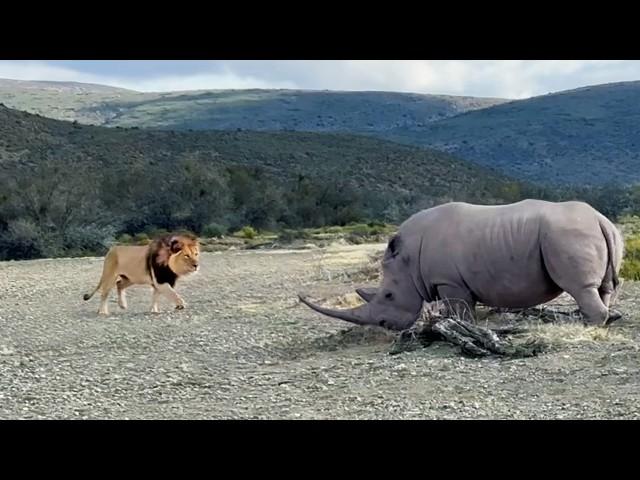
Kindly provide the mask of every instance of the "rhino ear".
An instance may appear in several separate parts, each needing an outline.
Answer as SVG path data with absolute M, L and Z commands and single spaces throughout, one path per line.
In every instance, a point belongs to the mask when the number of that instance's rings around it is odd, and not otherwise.
M 374 287 L 370 287 L 372 288 L 358 288 L 356 289 L 356 293 L 364 300 L 368 303 L 369 302 L 373 299 L 378 292 L 379 289 Z
M 398 255 L 401 243 L 401 239 L 399 234 L 392 237 L 388 244 L 384 257 L 385 260 L 396 257 Z

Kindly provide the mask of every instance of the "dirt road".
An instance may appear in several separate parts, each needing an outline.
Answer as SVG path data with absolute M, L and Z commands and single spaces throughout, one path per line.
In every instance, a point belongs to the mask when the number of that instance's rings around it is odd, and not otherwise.
M 538 357 L 523 359 L 472 359 L 461 356 L 455 347 L 437 343 L 425 349 L 393 356 L 387 354 L 394 335 L 377 329 L 353 328 L 346 323 L 320 316 L 297 302 L 296 293 L 304 290 L 317 299 L 353 291 L 354 281 L 344 274 L 367 263 L 369 254 L 383 249 L 382 244 L 295 251 L 265 251 L 204 253 L 201 272 L 177 285 L 187 304 L 187 310 L 177 311 L 165 300 L 160 314 L 148 313 L 152 295 L 147 287 L 131 287 L 127 312 L 119 309 L 112 294 L 110 317 L 97 317 L 98 297 L 84 303 L 81 296 L 97 284 L 102 264 L 102 258 L 63 259 L 0 263 L 0 418 L 111 419 L 297 419 L 480 418 L 640 418 L 640 317 L 636 309 L 640 286 L 627 282 L 617 306 L 626 316 L 611 332 L 616 334 L 597 341 L 567 337 L 559 347 Z

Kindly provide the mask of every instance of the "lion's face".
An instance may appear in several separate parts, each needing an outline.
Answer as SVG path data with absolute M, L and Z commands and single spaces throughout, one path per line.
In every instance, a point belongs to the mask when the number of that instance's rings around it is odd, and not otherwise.
M 198 241 L 187 238 L 180 238 L 173 241 L 171 247 L 172 253 L 168 263 L 170 267 L 177 275 L 184 275 L 197 272 L 199 268 L 199 263 L 200 247 Z

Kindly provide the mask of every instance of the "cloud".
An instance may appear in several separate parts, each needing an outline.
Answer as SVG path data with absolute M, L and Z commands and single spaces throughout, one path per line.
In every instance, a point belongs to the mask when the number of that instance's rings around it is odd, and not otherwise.
M 195 74 L 180 76 L 175 75 L 171 76 L 163 76 L 155 78 L 136 80 L 122 80 L 119 85 L 135 90 L 147 92 L 196 90 L 219 89 L 251 89 L 298 88 L 294 83 L 286 80 L 276 81 L 267 81 L 256 77 L 248 76 L 245 77 L 237 75 L 230 71 L 223 72 L 225 73 L 199 74 Z
M 8 79 L 23 80 L 70 81 L 74 81 L 86 83 L 97 83 L 105 78 L 92 74 L 53 65 L 40 61 L 0 61 L 0 78 Z
M 84 62 L 0 61 L 0 77 L 28 80 L 74 81 L 110 85 L 141 91 L 165 91 L 211 89 L 280 88 L 353 91 L 374 90 L 508 98 L 518 99 L 600 83 L 635 80 L 640 79 L 640 61 L 585 60 L 526 60 L 319 60 L 238 60 L 230 61 L 104 62 L 98 70 L 95 62 Z
M 522 98 L 599 83 L 640 79 L 640 61 L 581 61 L 542 60 L 538 61 L 518 60 L 378 60 L 303 61 L 241 61 L 225 62 L 231 71 L 244 75 L 251 75 L 271 79 L 286 78 L 306 89 L 349 90 L 374 90 L 512 98 Z
M 144 92 L 213 89 L 239 89 L 260 88 L 264 89 L 281 88 L 299 88 L 294 82 L 283 80 L 268 81 L 252 75 L 240 76 L 224 66 L 220 72 L 154 76 L 148 75 L 135 77 L 100 75 L 38 61 L 17 62 L 13 61 L 0 61 L 0 78 L 20 80 L 33 80 L 90 83 L 130 89 Z

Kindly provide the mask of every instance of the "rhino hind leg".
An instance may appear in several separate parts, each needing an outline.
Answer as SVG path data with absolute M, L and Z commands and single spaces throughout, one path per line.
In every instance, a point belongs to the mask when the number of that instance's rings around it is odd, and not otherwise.
M 611 299 L 613 292 L 609 289 L 605 289 L 601 288 L 599 291 L 600 297 L 603 303 L 607 307 L 609 314 L 608 312 L 608 317 L 606 321 L 606 325 L 610 325 L 612 323 L 623 318 L 621 313 L 611 309 L 610 306 Z
M 605 304 L 598 289 L 594 288 L 586 288 L 575 292 L 567 292 L 573 296 L 577 303 L 581 312 L 585 319 L 585 324 L 596 325 L 605 325 L 608 323 L 609 315 L 608 305 Z
M 589 239 L 577 237 L 574 242 L 561 242 L 556 235 L 542 242 L 543 264 L 550 278 L 555 284 L 574 298 L 584 318 L 585 323 L 591 325 L 605 325 L 618 318 L 609 319 L 609 306 L 613 291 L 613 280 L 610 270 L 604 265 L 596 265 L 593 260 L 595 250 L 587 247 L 592 246 Z M 600 247 L 606 252 L 606 245 L 604 238 Z M 586 248 L 576 249 L 576 245 L 584 244 Z M 592 287 L 582 287 L 582 285 L 592 285 Z

